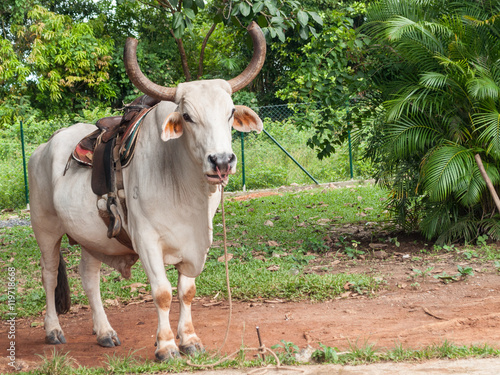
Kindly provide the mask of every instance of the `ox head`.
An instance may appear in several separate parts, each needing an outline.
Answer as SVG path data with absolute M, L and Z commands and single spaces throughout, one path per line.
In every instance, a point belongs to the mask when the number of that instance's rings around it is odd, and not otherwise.
M 145 94 L 161 100 L 175 102 L 178 106 L 175 112 L 170 113 L 163 118 L 158 120 L 161 124 L 161 139 L 165 142 L 187 134 L 190 151 L 201 165 L 208 182 L 214 184 L 227 181 L 228 175 L 236 172 L 236 157 L 232 150 L 231 143 L 231 128 L 244 132 L 255 131 L 260 132 L 263 128 L 262 122 L 256 113 L 246 106 L 234 105 L 231 98 L 231 94 L 246 86 L 257 76 L 264 62 L 266 49 L 264 36 L 257 24 L 254 22 L 247 28 L 253 40 L 254 50 L 252 60 L 245 70 L 238 76 L 228 81 L 222 80 L 207 80 L 182 83 L 173 88 L 160 86 L 152 82 L 141 72 L 137 62 L 136 54 L 137 40 L 131 38 L 127 39 L 124 55 L 125 66 L 129 77 L 134 85 Z

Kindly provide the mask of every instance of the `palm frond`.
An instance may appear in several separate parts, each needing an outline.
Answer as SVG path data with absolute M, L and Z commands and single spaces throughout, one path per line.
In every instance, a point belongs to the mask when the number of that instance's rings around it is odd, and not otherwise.
M 461 217 L 458 221 L 450 223 L 446 228 L 442 228 L 442 230 L 436 240 L 436 245 L 441 245 L 461 240 L 466 242 L 470 242 L 477 238 L 479 234 L 478 227 L 478 221 L 472 217 L 467 216 Z
M 437 237 L 443 230 L 443 228 L 447 228 L 451 225 L 450 212 L 449 214 L 450 208 L 446 203 L 439 203 L 434 206 L 430 207 L 426 207 L 425 211 L 425 215 L 422 220 L 420 224 L 420 229 L 422 233 L 427 239 L 431 239 Z
M 457 197 L 462 205 L 471 207 L 480 204 L 483 199 L 483 195 L 487 192 L 487 186 L 478 168 L 474 167 L 472 174 L 463 176 L 463 178 L 457 185 L 456 189 L 455 189 Z M 493 184 L 500 182 L 500 174 L 498 168 L 491 163 L 484 163 L 485 170 Z
M 473 77 L 467 82 L 467 87 L 469 92 L 472 97 L 478 100 L 490 100 L 495 101 L 500 98 L 500 82 L 495 80 L 490 73 L 483 70 L 484 69 L 476 68 L 478 70 L 479 76 Z
M 500 158 L 500 112 L 495 109 L 491 111 L 479 113 L 472 116 L 472 120 L 476 126 L 476 130 L 478 133 L 478 140 L 482 145 L 488 154 L 492 154 L 498 161 Z
M 435 127 L 433 123 L 429 119 L 422 116 L 417 116 L 410 118 L 403 118 L 393 124 L 389 124 L 385 141 L 390 143 L 391 153 L 397 158 L 404 158 L 416 153 L 424 154 L 430 147 L 434 146 L 437 140 L 443 135 L 440 131 L 440 129 Z
M 474 155 L 472 150 L 462 146 L 448 143 L 441 146 L 436 147 L 427 154 L 422 163 L 422 174 L 421 178 L 424 188 L 428 193 L 431 201 L 436 201 L 445 200 L 454 192 L 457 185 L 466 175 L 472 174 L 474 163 Z
M 434 72 L 430 71 L 432 72 L 426 72 L 420 75 L 420 84 L 426 87 L 434 89 L 442 89 L 447 83 L 449 78 L 448 74 L 446 74 L 439 72 Z
M 494 217 L 482 220 L 479 226 L 480 229 L 482 233 L 487 234 L 491 239 L 496 240 L 500 240 L 500 216 L 498 214 Z

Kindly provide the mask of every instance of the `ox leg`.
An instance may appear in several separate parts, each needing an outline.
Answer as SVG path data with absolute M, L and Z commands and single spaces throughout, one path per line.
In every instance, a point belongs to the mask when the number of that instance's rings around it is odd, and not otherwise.
M 93 316 L 93 331 L 97 336 L 97 340 L 98 344 L 104 347 L 112 347 L 122 345 L 116 333 L 111 326 L 105 313 L 100 294 L 100 272 L 101 262 L 83 248 L 82 249 L 82 255 L 79 267 L 79 271 L 81 276 L 82 284 L 89 301 Z
M 159 253 L 157 257 L 153 252 L 145 253 L 140 256 L 141 261 L 151 284 L 152 296 L 157 310 L 158 318 L 158 326 L 156 338 L 156 348 L 155 355 L 157 360 L 162 361 L 166 361 L 179 356 L 179 351 L 175 342 L 175 338 L 170 325 L 169 316 L 172 299 L 172 287 L 166 276 L 163 259 Z
M 204 350 L 202 343 L 198 336 L 196 335 L 192 321 L 191 310 L 191 304 L 196 292 L 195 279 L 182 275 L 179 271 L 178 294 L 180 306 L 180 314 L 178 328 L 178 335 L 180 339 L 179 349 L 186 354 L 191 355 Z
M 49 344 L 65 344 L 66 340 L 59 322 L 56 307 L 55 291 L 57 284 L 57 280 L 60 256 L 60 246 L 62 237 L 56 238 L 51 236 L 47 236 L 46 233 L 36 231 L 37 239 L 41 252 L 42 281 L 46 295 L 46 312 L 44 324 L 46 335 L 45 341 Z

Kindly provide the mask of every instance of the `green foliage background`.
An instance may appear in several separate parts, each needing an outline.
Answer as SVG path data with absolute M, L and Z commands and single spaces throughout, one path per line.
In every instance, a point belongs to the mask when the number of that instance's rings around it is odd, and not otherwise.
M 300 2 L 293 0 L 210 0 L 119 0 L 115 2 L 107 0 L 4 0 L 0 6 L 0 136 L 4 147 L 0 154 L 4 179 L 1 205 L 19 206 L 20 171 L 18 167 L 19 151 L 14 147 L 18 141 L 16 129 L 22 119 L 28 131 L 28 153 L 53 130 L 85 118 L 117 111 L 140 94 L 128 81 L 121 57 L 126 36 L 139 38 L 138 56 L 142 70 L 155 83 L 172 86 L 191 79 L 218 78 L 229 79 L 242 71 L 251 57 L 251 43 L 245 28 L 254 19 L 261 26 L 268 44 L 266 61 L 261 72 L 249 87 L 234 95 L 234 102 L 260 108 L 275 105 L 289 105 L 291 116 L 283 123 L 266 122 L 266 128 L 320 181 L 347 179 L 346 142 L 350 136 L 354 143 L 356 177 L 374 176 L 391 191 L 389 207 L 402 229 L 422 231 L 428 238 L 444 242 L 474 239 L 483 234 L 500 239 L 499 217 L 473 158 L 479 154 L 496 188 L 500 187 L 500 171 L 497 166 L 500 146 L 500 69 L 498 62 L 500 31 L 500 3 L 492 0 L 471 0 L 456 2 L 441 0 L 393 0 L 363 1 L 311 0 Z M 248 136 L 247 188 L 255 188 L 309 181 L 266 137 Z M 238 176 L 232 180 L 230 188 L 239 189 L 241 180 Z M 238 153 L 239 143 L 235 138 L 234 146 Z

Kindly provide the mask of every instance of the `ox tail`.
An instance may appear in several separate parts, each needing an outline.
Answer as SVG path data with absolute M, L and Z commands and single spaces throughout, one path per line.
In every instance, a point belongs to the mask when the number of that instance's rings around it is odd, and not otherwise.
M 57 278 L 57 285 L 55 291 L 55 298 L 56 310 L 57 314 L 63 314 L 67 313 L 70 309 L 71 304 L 71 300 L 69 284 L 67 276 L 66 265 L 61 252 L 60 257 Z

